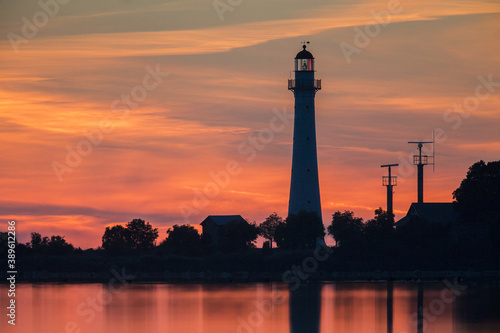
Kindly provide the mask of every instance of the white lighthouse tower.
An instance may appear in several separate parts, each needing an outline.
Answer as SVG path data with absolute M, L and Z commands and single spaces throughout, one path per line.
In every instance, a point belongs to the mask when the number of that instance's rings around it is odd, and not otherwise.
M 302 210 L 309 212 L 314 210 L 321 219 L 321 209 L 318 170 L 316 141 L 315 118 L 315 95 L 317 91 L 321 89 L 321 80 L 314 79 L 314 58 L 312 54 L 306 50 L 306 45 L 303 45 L 303 50 L 298 53 L 295 58 L 295 80 L 288 80 L 288 89 L 292 91 L 295 96 L 293 150 L 291 180 L 288 215 L 297 213 Z

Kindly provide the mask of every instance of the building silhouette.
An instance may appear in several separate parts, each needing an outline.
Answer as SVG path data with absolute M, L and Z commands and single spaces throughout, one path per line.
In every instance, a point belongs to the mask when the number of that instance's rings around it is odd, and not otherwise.
M 199 224 L 202 226 L 202 233 L 205 238 L 210 242 L 212 246 L 217 247 L 221 240 L 220 238 L 221 228 L 232 222 L 248 224 L 248 222 L 240 215 L 210 215 Z
M 455 210 L 453 203 L 412 203 L 408 211 L 406 216 L 395 223 L 396 228 L 404 228 L 414 224 L 424 227 L 433 225 L 442 227 L 453 226 L 457 224 L 459 217 L 458 213 Z

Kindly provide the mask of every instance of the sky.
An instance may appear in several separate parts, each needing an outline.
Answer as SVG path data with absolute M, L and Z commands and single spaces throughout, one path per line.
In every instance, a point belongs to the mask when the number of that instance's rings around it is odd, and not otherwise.
M 7 220 L 16 219 L 19 242 L 28 242 L 30 232 L 62 235 L 77 248 L 99 247 L 105 227 L 141 218 L 160 229 L 159 242 L 166 237 L 166 230 L 174 224 L 199 224 L 207 215 L 238 214 L 258 224 L 274 211 L 286 218 L 288 204 L 293 128 L 293 95 L 287 88 L 296 55 L 305 40 L 316 61 L 316 78 L 322 79 L 322 90 L 315 96 L 320 187 L 324 224 L 329 225 L 333 212 L 348 210 L 365 219 L 373 218 L 375 208 L 386 206 L 386 191 L 380 178 L 387 172 L 379 165 L 399 163 L 394 198 L 396 218 L 401 218 L 416 199 L 416 172 L 411 159 L 416 147 L 407 141 L 431 140 L 435 131 L 436 166 L 425 167 L 425 202 L 452 202 L 452 194 L 474 162 L 500 160 L 500 62 L 500 5 L 499 1 L 425 0 L 356 1 L 238 0 L 127 0 L 95 1 L 61 0 L 0 2 L 0 147 L 3 158 L 0 164 L 0 211 L 6 232 Z

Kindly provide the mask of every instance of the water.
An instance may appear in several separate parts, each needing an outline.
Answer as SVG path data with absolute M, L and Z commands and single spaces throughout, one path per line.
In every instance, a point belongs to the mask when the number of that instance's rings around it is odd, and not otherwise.
M 344 333 L 393 332 L 397 333 L 426 332 L 500 332 L 500 308 L 498 289 L 459 286 L 451 282 L 419 285 L 407 283 L 327 283 L 319 285 L 304 285 L 294 291 L 289 291 L 288 286 L 279 283 L 269 284 L 216 285 L 212 284 L 112 284 L 18 284 L 16 292 L 17 314 L 15 327 L 7 324 L 6 316 L 2 313 L 1 332 L 80 333 L 116 333 L 130 332 L 137 333 L 170 332 L 217 333 L 232 332 L 245 333 L 333 332 Z M 1 292 L 2 312 L 6 313 L 7 292 Z M 417 308 L 420 301 L 423 311 L 419 319 Z

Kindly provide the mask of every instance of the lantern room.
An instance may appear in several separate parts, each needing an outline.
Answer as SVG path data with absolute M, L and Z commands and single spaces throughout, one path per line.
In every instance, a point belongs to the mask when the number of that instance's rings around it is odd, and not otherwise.
M 310 52 L 306 50 L 306 45 L 303 45 L 303 50 L 298 53 L 295 58 L 295 71 L 314 71 L 314 58 Z

